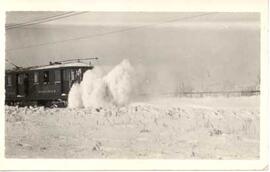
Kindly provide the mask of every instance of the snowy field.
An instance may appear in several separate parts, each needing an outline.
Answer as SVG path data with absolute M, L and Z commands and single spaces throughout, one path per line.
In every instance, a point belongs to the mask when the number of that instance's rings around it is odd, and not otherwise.
M 6 119 L 6 157 L 9 158 L 143 158 L 141 159 L 149 158 L 204 159 L 259 159 L 259 123 L 260 119 L 259 112 L 259 96 L 252 96 L 250 97 L 230 97 L 180 98 L 158 98 L 139 100 L 123 107 L 91 108 L 56 108 L 52 109 L 40 107 L 32 108 L 5 107 Z

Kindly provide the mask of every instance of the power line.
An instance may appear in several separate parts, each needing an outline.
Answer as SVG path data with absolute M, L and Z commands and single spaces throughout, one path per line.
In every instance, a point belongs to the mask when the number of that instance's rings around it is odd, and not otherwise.
M 31 21 L 15 25 L 9 26 L 6 27 L 7 31 L 9 29 L 13 29 L 27 26 L 39 24 L 48 22 L 52 21 L 57 20 L 68 17 L 81 14 L 83 13 L 87 13 L 85 12 L 76 13 L 72 12 L 68 12 L 63 14 L 57 15 L 50 17 L 45 18 Z
M 33 20 L 27 21 L 21 23 L 13 24 L 6 24 L 5 28 L 6 26 L 6 30 L 7 29 L 11 27 L 15 27 L 26 24 L 31 23 L 37 21 L 45 20 L 51 18 L 60 16 L 65 15 L 70 13 L 74 13 L 72 12 L 66 12 L 59 14 L 55 15 L 51 15 L 46 17 L 41 18 L 37 18 Z
M 43 43 L 26 46 L 12 49 L 8 49 L 5 51 L 12 51 L 17 50 L 26 49 L 34 47 L 38 47 L 55 44 L 62 43 L 70 41 L 79 40 L 87 39 L 95 37 L 103 36 L 113 34 L 124 32 L 127 32 L 132 30 L 136 30 L 149 27 L 152 26 L 169 23 L 185 20 L 195 18 L 210 15 L 218 13 L 216 12 L 212 12 L 210 13 L 203 14 L 192 16 L 179 18 L 177 19 L 173 19 L 161 22 L 162 23 L 157 23 L 145 25 L 141 25 L 141 26 L 134 27 L 118 30 L 102 33 L 77 37 L 69 39 L 62 40 L 50 42 Z
M 6 25 L 6 30 L 11 29 L 13 29 L 27 26 L 39 24 L 48 22 L 61 19 L 64 18 L 70 17 L 76 15 L 78 15 L 83 14 L 88 12 L 66 12 L 66 13 L 53 16 L 44 18 L 31 21 L 30 21 L 23 23 L 7 26 Z

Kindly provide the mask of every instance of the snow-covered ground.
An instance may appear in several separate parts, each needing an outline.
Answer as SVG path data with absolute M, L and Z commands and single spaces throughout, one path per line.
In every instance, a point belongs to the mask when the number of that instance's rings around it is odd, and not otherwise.
M 6 157 L 9 158 L 155 158 L 198 159 L 255 159 L 259 158 L 259 123 L 260 119 L 259 112 L 259 96 L 254 96 L 250 97 L 236 97 L 176 98 L 155 98 L 142 101 L 134 102 L 124 107 L 119 108 L 115 107 L 99 108 L 82 108 L 78 109 L 64 108 L 47 109 L 42 107 L 32 108 L 5 107 L 6 117 Z

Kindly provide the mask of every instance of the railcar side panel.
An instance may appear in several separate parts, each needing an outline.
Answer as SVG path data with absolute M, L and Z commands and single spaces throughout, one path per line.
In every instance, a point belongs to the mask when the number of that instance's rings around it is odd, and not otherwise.
M 86 70 L 90 70 L 94 67 L 65 67 L 61 68 L 42 69 L 34 70 L 29 70 L 10 72 L 6 72 L 5 81 L 6 98 L 6 102 L 14 102 L 18 101 L 19 102 L 34 101 L 38 102 L 41 101 L 45 102 L 52 101 L 60 99 L 63 100 L 67 100 L 67 96 L 69 91 L 71 87 L 74 82 L 79 82 L 83 79 L 83 74 Z

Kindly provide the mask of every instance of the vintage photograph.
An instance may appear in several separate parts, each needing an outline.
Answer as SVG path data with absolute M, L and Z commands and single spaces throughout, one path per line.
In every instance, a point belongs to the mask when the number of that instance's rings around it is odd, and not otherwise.
M 82 11 L 6 11 L 5 40 L 5 157 L 20 159 L 46 159 L 50 158 L 63 159 L 168 159 L 191 160 L 259 160 L 260 156 L 260 47 L 260 13 L 254 12 L 104 12 Z

